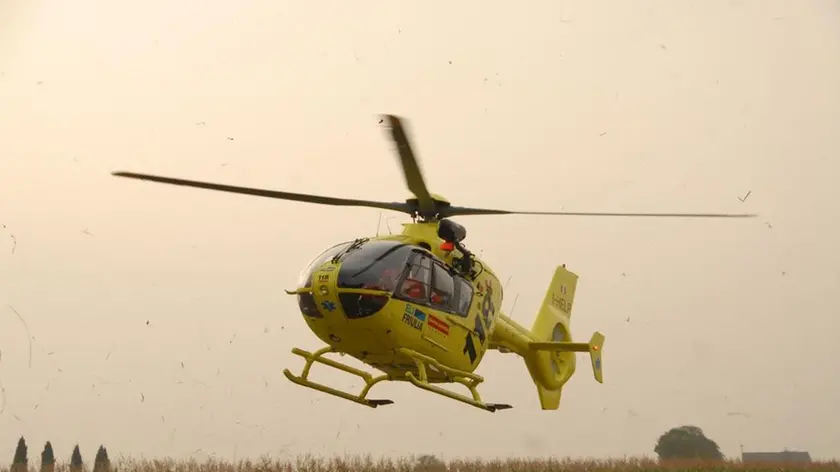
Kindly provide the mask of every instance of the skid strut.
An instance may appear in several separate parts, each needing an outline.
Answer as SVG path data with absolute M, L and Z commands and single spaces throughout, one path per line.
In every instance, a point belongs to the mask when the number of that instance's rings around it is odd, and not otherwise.
M 417 387 L 473 406 L 491 412 L 513 408 L 509 404 L 487 403 L 483 402 L 476 386 L 485 380 L 479 375 L 447 367 L 441 364 L 435 359 L 407 348 L 398 348 L 401 353 L 411 358 L 415 363 L 418 369 L 419 378 L 410 372 L 405 373 L 407 380 Z M 431 366 L 444 373 L 451 378 L 451 382 L 460 384 L 469 389 L 472 398 L 437 386 L 428 381 L 427 366 Z
M 375 377 L 368 373 L 325 357 L 325 354 L 336 352 L 334 348 L 327 346 L 312 353 L 298 348 L 293 348 L 291 352 L 302 357 L 307 360 L 300 376 L 296 376 L 285 368 L 283 374 L 291 381 L 299 385 L 307 387 L 342 398 L 373 408 L 383 405 L 393 404 L 393 400 L 383 399 L 367 399 L 366 397 L 371 388 L 378 383 L 389 379 L 389 375 L 382 375 Z M 312 366 L 316 362 L 323 364 L 357 376 L 365 382 L 365 386 L 359 394 L 355 395 L 318 383 L 309 380 L 308 376 Z

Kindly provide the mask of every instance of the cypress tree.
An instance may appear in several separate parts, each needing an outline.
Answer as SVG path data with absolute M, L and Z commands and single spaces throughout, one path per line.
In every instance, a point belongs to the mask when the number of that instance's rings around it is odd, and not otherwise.
M 55 468 L 55 460 L 53 450 L 51 443 L 47 441 L 41 454 L 41 472 L 53 472 Z
M 110 472 L 110 462 L 108 457 L 106 448 L 101 444 L 95 456 L 94 467 L 93 472 Z
M 23 436 L 21 436 L 17 444 L 11 469 L 11 472 L 26 472 L 28 469 L 28 464 L 27 451 L 28 449 Z
M 81 472 L 83 468 L 83 463 L 78 444 L 74 448 L 71 457 L 70 464 L 70 468 L 71 472 Z

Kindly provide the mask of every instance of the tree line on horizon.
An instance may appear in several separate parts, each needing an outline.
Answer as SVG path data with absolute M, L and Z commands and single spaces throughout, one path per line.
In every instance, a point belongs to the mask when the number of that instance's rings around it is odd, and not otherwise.
M 22 435 L 17 444 L 10 472 L 29 472 L 28 449 L 25 439 Z M 41 455 L 40 472 L 54 472 L 56 462 L 53 448 L 50 441 L 46 441 Z M 109 461 L 107 450 L 104 445 L 100 445 L 95 456 L 94 463 L 93 472 L 112 472 L 110 460 Z M 69 465 L 70 472 L 84 472 L 85 468 L 80 449 L 76 443 L 71 454 Z
M 676 460 L 687 459 L 713 461 L 723 461 L 724 457 L 715 441 L 708 438 L 699 427 L 688 425 L 670 429 L 659 437 L 654 450 L 660 460 Z M 28 455 L 28 448 L 24 439 L 21 435 L 16 448 L 10 472 L 29 472 Z M 56 461 L 51 443 L 47 440 L 41 454 L 40 472 L 54 472 Z M 93 472 L 113 472 L 106 448 L 100 444 L 95 457 Z M 69 467 L 70 472 L 84 472 L 85 469 L 79 446 L 77 443 L 73 449 L 70 460 Z M 437 469 L 445 464 L 433 455 L 427 454 L 420 456 L 418 463 L 428 469 Z

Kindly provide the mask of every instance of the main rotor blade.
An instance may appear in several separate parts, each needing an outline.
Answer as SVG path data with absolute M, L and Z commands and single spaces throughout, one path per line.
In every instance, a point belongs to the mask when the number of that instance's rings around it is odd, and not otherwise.
M 370 207 L 397 211 L 412 214 L 412 209 L 408 204 L 399 202 L 382 202 L 321 196 L 268 190 L 219 184 L 138 173 L 121 171 L 111 173 L 116 176 L 181 186 L 192 187 L 239 194 L 243 194 L 270 198 L 338 206 L 353 206 Z
M 390 114 L 383 117 L 389 121 L 391 136 L 397 147 L 406 182 L 409 189 L 417 198 L 420 212 L 428 216 L 433 216 L 436 212 L 436 205 L 433 198 L 427 188 L 423 176 L 404 129 L 401 118 Z
M 513 211 L 452 206 L 442 210 L 445 214 L 440 217 L 472 215 L 500 215 L 504 214 L 527 215 L 546 215 L 569 216 L 610 216 L 633 217 L 678 217 L 723 218 L 748 218 L 758 216 L 754 214 L 730 214 L 708 213 L 616 213 L 594 212 L 550 212 L 528 211 Z

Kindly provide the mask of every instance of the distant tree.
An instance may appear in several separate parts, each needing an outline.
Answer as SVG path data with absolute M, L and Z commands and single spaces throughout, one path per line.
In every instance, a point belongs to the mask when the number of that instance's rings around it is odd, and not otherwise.
M 79 472 L 83 470 L 83 462 L 82 458 L 78 444 L 74 448 L 71 457 L 70 464 L 70 468 L 71 472 Z
M 437 458 L 436 456 L 428 454 L 424 454 L 417 458 L 417 466 L 414 470 L 425 472 L 431 472 L 446 471 L 447 469 L 445 462 Z
M 95 456 L 93 472 L 110 472 L 110 462 L 108 457 L 106 448 L 101 444 Z
M 41 454 L 41 472 L 53 472 L 55 468 L 55 460 L 53 450 L 51 443 L 47 441 Z
M 28 460 L 27 453 L 28 449 L 25 440 L 23 436 L 21 436 L 17 444 L 15 452 L 11 469 L 11 472 L 26 472 L 28 469 Z
M 716 442 L 708 438 L 699 427 L 688 425 L 673 428 L 661 435 L 654 449 L 660 460 L 687 459 L 718 460 L 722 460 L 723 456 Z

